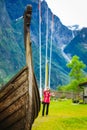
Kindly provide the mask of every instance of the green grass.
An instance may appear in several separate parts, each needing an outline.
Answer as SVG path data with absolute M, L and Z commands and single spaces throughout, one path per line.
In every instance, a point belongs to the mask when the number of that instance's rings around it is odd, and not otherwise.
M 73 104 L 71 100 L 67 100 L 63 101 L 51 101 L 49 109 L 49 115 L 47 116 L 42 117 L 41 113 L 42 111 L 42 107 L 38 117 L 37 118 L 34 122 L 33 127 L 32 125 L 32 130 L 87 130 L 87 104 Z

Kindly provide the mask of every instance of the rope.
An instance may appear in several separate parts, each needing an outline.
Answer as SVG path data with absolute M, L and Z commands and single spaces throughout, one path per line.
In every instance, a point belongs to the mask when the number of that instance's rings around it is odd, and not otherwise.
M 46 74 L 47 75 L 46 71 L 46 67 L 48 60 L 47 61 L 48 53 L 48 6 L 47 9 L 47 19 L 46 24 L 47 22 L 46 35 L 46 54 L 45 65 L 45 90 L 46 88 L 47 87 L 49 86 L 47 86 L 46 85 L 47 84 L 46 81 L 47 82 L 46 78 L 47 80 L 46 76 L 47 78 Z
M 46 25 L 47 23 L 46 32 L 46 52 L 45 65 L 45 90 L 48 86 L 50 88 L 51 73 L 51 69 L 52 55 L 52 44 L 53 36 L 52 38 L 53 34 L 53 14 L 52 16 L 51 29 L 51 39 L 50 52 L 50 60 L 49 71 L 49 75 L 48 73 L 47 69 L 48 70 L 47 68 L 48 64 L 48 6 L 47 8 L 47 18 Z M 40 62 L 40 97 L 42 101 L 42 77 L 41 64 L 41 1 L 39 0 L 39 48 Z M 48 77 L 49 79 L 49 85 L 48 82 Z
M 42 101 L 42 77 L 41 64 L 41 1 L 39 0 L 39 49 L 40 61 L 40 89 L 39 87 L 40 91 L 40 98 Z
M 52 17 L 51 28 L 51 39 L 50 52 L 50 57 L 49 70 L 49 89 L 50 87 L 51 75 L 51 68 L 52 56 L 52 44 L 53 36 L 52 38 L 53 34 L 53 15 L 52 13 Z

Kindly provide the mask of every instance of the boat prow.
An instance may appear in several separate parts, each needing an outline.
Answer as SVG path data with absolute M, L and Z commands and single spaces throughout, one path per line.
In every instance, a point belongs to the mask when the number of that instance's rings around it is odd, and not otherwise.
M 26 50 L 26 66 L 11 79 L 0 91 L 0 130 L 31 130 L 32 126 L 33 123 L 36 117 L 37 117 L 40 110 L 40 99 L 39 92 L 36 80 L 33 69 L 32 60 L 32 53 L 30 39 L 30 34 L 29 29 L 31 16 L 32 8 L 30 5 L 28 5 L 25 11 L 24 16 L 24 38 Z

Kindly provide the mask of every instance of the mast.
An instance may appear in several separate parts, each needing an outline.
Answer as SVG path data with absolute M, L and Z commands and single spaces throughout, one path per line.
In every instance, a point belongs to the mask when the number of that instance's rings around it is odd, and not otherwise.
M 46 88 L 49 87 L 49 64 L 47 60 L 46 67 Z

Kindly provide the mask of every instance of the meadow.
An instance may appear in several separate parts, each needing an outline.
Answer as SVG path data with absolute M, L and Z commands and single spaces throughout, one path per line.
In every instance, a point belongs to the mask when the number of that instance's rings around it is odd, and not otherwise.
M 76 104 L 71 102 L 73 101 L 69 100 L 60 100 L 56 101 L 51 101 L 49 109 L 49 115 L 47 116 L 42 117 L 42 113 L 41 115 L 42 110 L 42 106 L 41 104 L 41 109 L 39 115 L 35 120 L 32 127 L 32 130 L 87 130 L 87 104 Z

